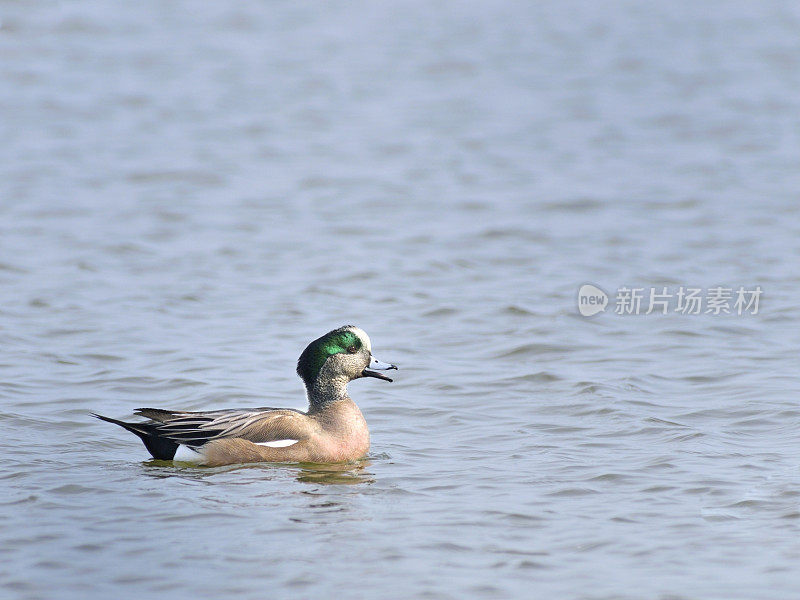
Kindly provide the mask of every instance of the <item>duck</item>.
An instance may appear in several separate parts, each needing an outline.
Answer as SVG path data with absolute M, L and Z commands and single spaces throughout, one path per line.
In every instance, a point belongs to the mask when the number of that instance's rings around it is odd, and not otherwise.
M 268 407 L 203 411 L 180 411 L 155 408 L 139 408 L 132 412 L 148 420 L 129 423 L 92 412 L 95 418 L 117 425 L 138 436 L 154 459 L 189 463 L 211 467 L 235 464 L 266 462 L 293 463 L 333 463 L 359 460 L 366 455 L 370 446 L 369 429 L 360 409 L 348 394 L 347 385 L 352 380 L 369 377 L 392 382 L 390 378 L 379 371 L 397 370 L 397 365 L 383 362 L 373 357 L 370 338 L 363 329 L 352 325 L 346 325 L 332 330 L 308 344 L 298 359 L 296 371 L 304 383 L 309 409 L 305 412 L 296 409 Z

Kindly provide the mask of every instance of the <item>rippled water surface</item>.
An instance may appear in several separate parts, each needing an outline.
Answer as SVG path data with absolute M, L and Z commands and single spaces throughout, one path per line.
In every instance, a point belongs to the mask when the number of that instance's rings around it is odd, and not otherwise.
M 790 598 L 800 595 L 800 394 L 798 381 L 800 212 L 800 13 L 792 2 L 327 3 L 35 2 L 0 2 L 0 502 L 0 584 L 3 598 L 472 598 L 677 599 Z M 372 428 L 369 460 L 357 465 L 255 465 L 214 469 L 184 468 L 151 461 L 137 438 L 88 416 L 92 410 L 122 418 L 141 405 L 195 410 L 268 405 L 305 407 L 293 362 L 308 340 L 349 321 L 369 331 L 377 356 L 401 365 L 394 383 L 360 379 L 349 386 Z M 587 281 L 612 293 L 622 286 L 763 288 L 758 315 L 616 315 L 612 309 L 588 319 L 577 314 L 576 292 Z

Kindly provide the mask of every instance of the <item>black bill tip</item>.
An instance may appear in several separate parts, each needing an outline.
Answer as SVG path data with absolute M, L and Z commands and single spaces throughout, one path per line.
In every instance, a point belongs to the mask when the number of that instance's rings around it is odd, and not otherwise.
M 362 377 L 372 377 L 391 382 L 394 380 L 378 372 L 366 369 L 362 370 Z M 396 365 L 391 367 L 396 370 L 397 369 Z

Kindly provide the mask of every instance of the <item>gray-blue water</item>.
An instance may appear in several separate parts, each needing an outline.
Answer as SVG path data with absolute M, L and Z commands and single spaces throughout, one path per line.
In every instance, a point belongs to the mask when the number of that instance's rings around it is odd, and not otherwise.
M 800 596 L 800 386 L 798 382 L 800 211 L 800 9 L 792 2 L 315 3 L 61 2 L 0 2 L 0 594 L 4 598 L 351 598 L 780 599 Z M 123 418 L 140 406 L 203 410 L 239 406 L 305 406 L 293 362 L 308 340 L 349 321 L 371 334 L 376 355 L 401 366 L 394 383 L 358 380 L 349 387 L 372 429 L 372 449 L 366 463 L 331 467 L 265 465 L 195 470 L 152 463 L 136 437 L 87 416 L 92 410 Z M 622 287 L 763 288 L 758 314 L 615 315 L 613 294 Z M 592 282 L 613 295 L 607 312 L 588 319 L 577 314 L 577 289 Z

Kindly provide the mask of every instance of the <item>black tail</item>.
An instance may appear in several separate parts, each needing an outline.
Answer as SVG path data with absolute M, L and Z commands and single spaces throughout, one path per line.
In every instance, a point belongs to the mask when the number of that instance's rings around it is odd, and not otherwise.
M 140 437 L 149 452 L 155 459 L 164 460 L 173 460 L 179 444 L 159 435 L 155 424 L 151 423 L 128 423 L 94 413 L 91 415 L 104 421 L 118 425 Z

